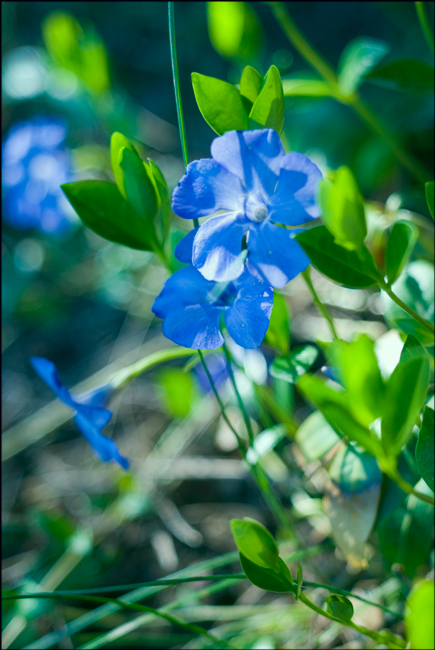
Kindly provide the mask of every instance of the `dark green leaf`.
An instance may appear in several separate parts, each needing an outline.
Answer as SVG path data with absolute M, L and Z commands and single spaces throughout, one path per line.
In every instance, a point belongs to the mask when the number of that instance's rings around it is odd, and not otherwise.
M 208 124 L 219 135 L 223 135 L 225 132 L 233 130 L 248 130 L 249 122 L 248 114 L 244 107 L 240 92 L 235 86 L 223 81 L 196 73 L 192 73 L 192 82 L 196 100 L 201 113 Z
M 425 93 L 433 92 L 434 86 L 434 68 L 426 63 L 416 60 L 407 59 L 405 60 L 395 61 L 376 68 L 366 75 L 366 79 L 390 89 L 406 92 L 417 93 Z
M 148 159 L 149 167 L 155 182 L 160 202 L 162 218 L 162 241 L 165 242 L 171 225 L 171 199 L 168 187 L 165 179 L 161 171 L 157 165 L 152 159 Z
M 434 491 L 434 410 L 426 406 L 423 413 L 423 419 L 416 448 L 416 460 L 419 471 L 422 477 L 431 490 Z
M 332 183 L 325 181 L 320 181 L 319 192 L 319 202 L 322 213 L 322 220 L 335 239 L 336 244 L 350 250 L 360 250 L 367 235 L 364 207 L 355 179 L 349 168 L 341 167 L 336 172 Z
M 424 403 L 429 382 L 430 368 L 429 359 L 425 349 L 421 345 L 417 353 L 400 360 L 387 382 L 386 388 L 385 412 L 381 424 L 381 437 L 383 446 L 387 454 L 391 456 L 396 456 L 412 435 L 412 431 Z
M 338 82 L 340 90 L 346 95 L 351 95 L 358 88 L 366 74 L 388 53 L 389 49 L 388 44 L 382 41 L 366 37 L 358 37 L 350 42 L 343 51 L 338 66 Z
M 388 239 L 385 254 L 385 269 L 389 284 L 393 284 L 402 272 L 410 256 L 418 238 L 418 229 L 411 221 L 399 220 L 394 223 Z
M 427 320 L 433 322 L 434 286 L 434 268 L 432 263 L 426 260 L 415 260 L 408 265 L 393 287 L 394 293 L 405 303 Z M 388 324 L 392 327 L 398 328 L 407 334 L 414 334 L 423 345 L 433 345 L 434 341 L 432 334 L 394 303 L 386 294 L 382 292 L 382 301 L 384 308 L 384 316 Z
M 289 581 L 289 571 L 282 559 L 278 557 L 277 568 L 278 572 L 263 567 L 256 564 L 251 561 L 241 553 L 239 553 L 241 566 L 244 572 L 249 581 L 256 586 L 267 591 L 279 593 L 294 593 L 295 590 L 291 576 Z
M 333 281 L 350 288 L 365 288 L 375 284 L 376 270 L 373 258 L 364 246 L 361 259 L 355 251 L 350 251 L 335 243 L 334 238 L 324 225 L 306 230 L 294 236 L 310 259 L 314 267 Z
M 272 65 L 269 70 L 266 76 L 260 93 L 255 101 L 250 113 L 249 118 L 266 128 L 270 128 L 280 133 L 283 127 L 285 110 L 282 84 L 280 74 L 276 66 Z
M 240 82 L 240 93 L 242 97 L 242 100 L 245 100 L 245 107 L 249 114 L 259 94 L 263 83 L 263 78 L 252 66 L 246 66 L 243 71 Z
M 297 570 L 297 585 L 296 598 L 299 598 L 302 589 L 303 583 L 303 572 L 301 564 L 299 560 Z
M 230 525 L 234 540 L 240 552 L 247 558 L 256 564 L 264 568 L 270 568 L 275 569 L 279 555 L 276 543 L 269 531 L 260 523 L 250 518 L 246 517 L 242 520 L 238 519 L 232 519 Z
M 418 568 L 429 562 L 429 555 L 433 546 L 433 522 L 434 510 L 433 506 L 419 499 L 413 495 L 409 495 L 403 504 L 397 507 L 390 516 L 385 519 L 378 528 L 378 533 L 381 552 L 385 560 L 390 567 L 394 564 L 400 564 L 403 572 L 412 580 Z M 415 487 L 416 490 L 429 495 L 433 495 L 422 478 Z
M 147 221 L 137 215 L 120 193 L 116 185 L 105 181 L 86 180 L 73 183 L 62 184 L 61 188 L 78 215 L 85 225 L 102 237 L 110 241 L 124 245 L 130 248 L 141 250 L 154 250 L 148 235 Z
M 430 182 L 425 183 L 425 191 L 426 199 L 431 216 L 434 218 L 434 181 Z
M 313 346 L 308 345 L 296 349 L 291 355 L 277 359 L 275 359 L 270 368 L 270 374 L 274 377 L 293 383 L 312 366 L 318 356 L 318 350 Z
M 295 435 L 295 440 L 308 462 L 320 459 L 326 454 L 340 441 L 340 437 L 336 434 L 334 430 L 328 423 L 320 411 L 315 411 L 306 418 L 299 427 Z
M 326 611 L 331 615 L 348 623 L 352 618 L 354 613 L 354 609 L 352 604 L 350 600 L 344 596 L 337 594 L 331 594 L 326 597 Z
M 265 339 L 267 343 L 284 354 L 288 353 L 290 342 L 290 322 L 289 307 L 287 302 L 282 294 L 275 290 L 274 295 L 274 301 L 269 325 Z

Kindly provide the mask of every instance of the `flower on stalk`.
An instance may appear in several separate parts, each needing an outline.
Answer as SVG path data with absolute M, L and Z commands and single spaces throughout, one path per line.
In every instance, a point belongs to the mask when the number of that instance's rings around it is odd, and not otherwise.
M 121 455 L 115 442 L 100 432 L 107 425 L 112 416 L 112 412 L 102 406 L 109 398 L 113 389 L 108 385 L 78 396 L 73 396 L 61 382 L 55 365 L 50 361 L 41 357 L 31 357 L 30 360 L 34 369 L 58 398 L 75 412 L 74 422 L 85 438 L 102 461 L 107 462 L 113 460 L 117 462 L 125 469 L 129 469 L 129 460 Z
M 152 310 L 155 315 L 163 319 L 163 333 L 167 338 L 184 347 L 195 349 L 215 349 L 220 347 L 224 342 L 219 323 L 221 316 L 224 315 L 226 326 L 230 335 L 237 344 L 244 348 L 250 349 L 259 347 L 268 329 L 273 302 L 273 288 L 253 277 L 247 270 L 233 282 L 215 282 L 205 279 L 197 269 L 190 265 L 176 272 L 167 280 L 163 289 L 153 304 Z M 193 230 L 180 242 L 175 251 L 176 257 L 183 262 L 191 262 L 191 248 L 197 230 Z
M 60 188 L 61 184 L 71 180 L 70 161 L 70 152 L 61 145 L 67 134 L 67 126 L 63 119 L 55 117 L 34 116 L 29 122 L 17 122 L 11 128 L 2 146 L 2 183 L 4 191 L 4 207 L 3 218 L 16 229 L 33 229 L 52 234 L 62 234 L 70 231 L 73 215 L 70 207 Z
M 191 219 L 214 215 L 199 227 L 194 237 L 192 263 L 207 280 L 226 282 L 236 279 L 244 273 L 245 263 L 240 256 L 243 240 L 247 248 L 246 266 L 251 273 L 274 287 L 282 287 L 309 265 L 309 259 L 288 230 L 276 225 L 299 226 L 321 215 L 315 200 L 315 192 L 322 175 L 318 167 L 305 156 L 299 153 L 285 154 L 277 132 L 269 129 L 247 131 L 230 131 L 212 141 L 211 149 L 212 159 L 200 159 L 189 164 L 185 174 L 174 191 L 172 207 L 175 213 L 182 218 Z

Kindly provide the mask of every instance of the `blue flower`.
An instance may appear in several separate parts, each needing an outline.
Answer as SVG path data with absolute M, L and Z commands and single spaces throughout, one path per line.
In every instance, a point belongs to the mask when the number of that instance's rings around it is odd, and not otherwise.
M 30 360 L 34 369 L 60 400 L 75 411 L 74 422 L 100 459 L 105 462 L 114 460 L 127 470 L 129 466 L 129 461 L 121 455 L 115 442 L 100 432 L 105 427 L 112 417 L 112 413 L 102 406 L 109 398 L 113 390 L 110 386 L 104 386 L 80 396 L 73 396 L 61 382 L 55 365 L 47 359 L 39 357 L 31 357 Z
M 217 349 L 225 342 L 218 324 L 223 313 L 228 331 L 234 341 L 244 348 L 257 348 L 261 343 L 268 328 L 273 302 L 273 288 L 253 277 L 247 270 L 233 282 L 215 282 L 207 280 L 192 265 L 175 272 L 167 281 L 162 291 L 153 304 L 152 310 L 155 315 L 163 319 L 163 333 L 167 338 L 184 347 L 196 349 Z M 190 262 L 193 240 L 199 230 L 195 229 L 182 240 L 175 250 L 176 257 L 182 262 Z
M 245 263 L 240 255 L 244 238 L 247 246 L 246 266 L 251 273 L 274 287 L 282 287 L 309 265 L 309 259 L 287 229 L 275 225 L 299 226 L 319 216 L 320 212 L 315 202 L 315 194 L 322 172 L 305 156 L 298 153 L 285 154 L 277 133 L 270 129 L 247 131 L 230 131 L 212 141 L 211 149 L 212 159 L 203 159 L 190 163 L 185 174 L 173 192 L 173 210 L 179 217 L 190 219 L 215 215 L 201 225 L 194 238 L 192 263 L 206 279 L 220 282 L 231 281 L 243 274 Z
M 60 118 L 37 116 L 30 121 L 16 123 L 10 130 L 2 146 L 2 183 L 4 191 L 4 218 L 9 224 L 18 229 L 27 229 L 32 228 L 49 233 L 63 234 L 70 230 L 71 222 L 68 217 L 71 213 L 70 207 L 60 188 L 61 184 L 71 180 L 69 151 L 61 146 L 67 134 L 67 124 Z
M 206 363 L 213 380 L 213 382 L 217 390 L 218 390 L 229 377 L 226 361 L 223 355 L 214 353 L 212 353 L 207 355 L 206 359 Z M 201 364 L 197 364 L 193 369 L 200 387 L 203 393 L 207 393 L 211 391 L 212 387 L 204 368 Z

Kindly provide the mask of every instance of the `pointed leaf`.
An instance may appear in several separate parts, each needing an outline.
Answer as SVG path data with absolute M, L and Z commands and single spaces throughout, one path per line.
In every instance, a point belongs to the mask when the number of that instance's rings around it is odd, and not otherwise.
M 157 212 L 158 206 L 158 197 L 152 174 L 147 165 L 140 159 L 138 155 L 127 148 L 121 148 L 119 155 L 119 165 L 124 175 L 124 186 L 127 199 L 139 215 L 145 218 L 148 223 L 150 228 L 150 232 L 154 232 L 153 219 Z
M 61 187 L 67 198 L 85 225 L 102 237 L 110 241 L 124 245 L 130 248 L 141 250 L 154 250 L 148 235 L 147 222 L 136 213 L 122 196 L 115 184 L 104 181 L 90 180 L 64 184 Z
M 390 48 L 386 42 L 366 37 L 360 37 L 353 40 L 347 45 L 342 54 L 338 66 L 338 82 L 341 92 L 347 95 L 351 95 L 359 86 L 364 79 L 364 77 L 388 52 Z
M 310 259 L 315 268 L 332 280 L 343 286 L 350 288 L 362 288 L 373 286 L 376 282 L 375 278 L 379 275 L 376 270 L 373 258 L 366 248 L 362 247 L 362 259 L 354 252 L 336 244 L 333 236 L 324 225 L 303 231 L 295 236 L 295 240 L 300 244 Z
M 426 483 L 433 492 L 434 490 L 434 410 L 426 406 L 423 413 L 423 419 L 416 448 L 416 460 L 419 472 Z
M 243 71 L 240 82 L 240 93 L 243 99 L 247 100 L 246 108 L 250 112 L 261 90 L 263 82 L 263 77 L 251 66 L 246 66 Z
M 206 121 L 213 130 L 220 135 L 232 130 L 244 130 L 248 129 L 249 121 L 248 114 L 245 110 L 239 90 L 235 86 L 223 81 L 196 73 L 192 73 L 192 82 L 196 100 L 200 111 Z
M 345 622 L 349 622 L 352 618 L 354 613 L 354 609 L 352 604 L 350 600 L 344 596 L 337 594 L 331 594 L 326 597 L 326 611 L 330 614 L 339 619 L 343 620 Z
M 399 220 L 394 223 L 389 236 L 385 252 L 385 269 L 389 284 L 393 284 L 402 272 L 408 261 L 418 238 L 418 229 L 411 221 Z
M 168 187 L 165 179 L 157 164 L 153 160 L 149 158 L 148 161 L 151 172 L 157 189 L 162 215 L 162 241 L 165 242 L 171 225 L 171 199 Z
M 122 149 L 125 148 L 138 155 L 132 143 L 122 134 L 118 132 L 114 132 L 111 137 L 110 148 L 112 170 L 114 175 L 115 181 L 119 190 L 124 198 L 127 199 L 127 195 L 125 189 L 125 184 L 124 173 L 120 166 L 120 154 Z
M 239 553 L 241 566 L 244 572 L 249 581 L 256 586 L 267 591 L 278 593 L 294 593 L 293 581 L 288 578 L 289 573 L 288 569 L 282 559 L 278 558 L 277 566 L 278 572 L 263 567 L 256 564 L 251 561 L 241 553 Z
M 276 66 L 272 65 L 269 70 L 266 76 L 260 93 L 255 101 L 249 116 L 249 118 L 266 128 L 270 128 L 280 133 L 283 127 L 285 110 L 282 84 L 280 75 Z
M 230 525 L 234 540 L 240 552 L 247 558 L 261 567 L 275 569 L 279 555 L 276 543 L 269 531 L 260 523 L 250 518 L 246 517 L 242 520 L 238 519 L 232 519 Z

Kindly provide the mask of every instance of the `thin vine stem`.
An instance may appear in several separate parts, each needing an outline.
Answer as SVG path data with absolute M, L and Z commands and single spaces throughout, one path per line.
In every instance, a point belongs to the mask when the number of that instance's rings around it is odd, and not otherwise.
M 378 283 L 380 287 L 390 298 L 394 302 L 409 315 L 415 320 L 423 327 L 433 335 L 434 333 L 434 325 L 423 318 L 416 312 L 399 298 L 392 290 L 391 286 L 384 281 Z
M 402 165 L 422 184 L 429 179 L 428 173 L 425 169 L 402 145 L 395 136 L 379 118 L 369 109 L 356 92 L 350 95 L 344 95 L 340 89 L 337 75 L 333 69 L 317 51 L 301 32 L 294 22 L 282 2 L 268 2 L 278 23 L 289 40 L 300 54 L 321 76 L 333 92 L 334 97 L 341 103 L 349 106 L 370 129 L 385 141 Z
M 427 43 L 431 51 L 432 55 L 434 55 L 434 35 L 432 30 L 428 19 L 424 2 L 417 1 L 415 4 L 417 14 L 421 28 Z
M 305 281 L 313 298 L 314 302 L 321 313 L 327 321 L 331 331 L 333 339 L 339 339 L 333 320 L 326 307 L 320 299 L 315 289 L 310 276 L 310 268 L 308 267 L 302 274 Z
M 387 471 L 388 476 L 398 484 L 400 488 L 408 494 L 412 495 L 421 500 L 428 503 L 433 506 L 435 505 L 434 497 L 425 494 L 414 489 L 412 485 L 407 482 L 396 469 L 392 469 L 394 470 Z

